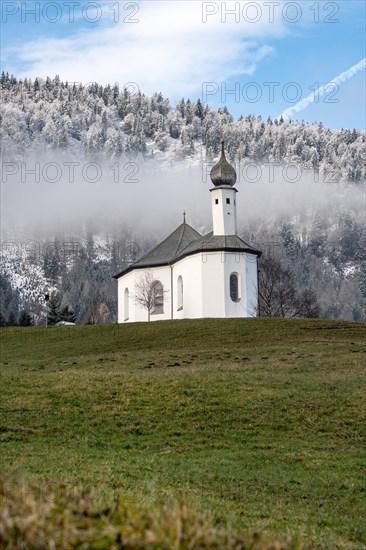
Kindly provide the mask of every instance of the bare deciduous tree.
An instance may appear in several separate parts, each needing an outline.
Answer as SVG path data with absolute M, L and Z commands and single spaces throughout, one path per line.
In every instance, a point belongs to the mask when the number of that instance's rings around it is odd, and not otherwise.
M 311 318 L 320 318 L 320 307 L 315 293 L 312 289 L 308 288 L 304 288 L 298 295 L 295 303 L 297 312 L 296 316 L 300 317 Z
M 272 317 L 310 317 L 315 318 L 320 316 L 320 309 L 317 300 L 316 294 L 310 289 L 305 288 L 301 293 L 296 288 L 294 275 L 291 270 L 283 266 L 279 260 L 271 256 L 261 258 L 259 277 L 259 310 L 261 316 Z
M 148 316 L 148 321 L 150 321 L 151 313 L 163 312 L 164 296 L 168 291 L 164 289 L 162 284 L 159 280 L 155 279 L 151 271 L 147 271 L 135 285 L 135 291 L 134 298 L 135 302 L 147 310 Z
M 109 309 L 105 303 L 101 303 L 98 308 L 98 314 L 97 318 L 99 323 L 106 323 L 109 315 L 110 314 Z

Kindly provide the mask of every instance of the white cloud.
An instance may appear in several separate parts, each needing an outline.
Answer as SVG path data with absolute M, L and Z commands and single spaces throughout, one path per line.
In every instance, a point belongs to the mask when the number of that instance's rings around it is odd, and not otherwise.
M 228 15 L 225 24 L 221 20 L 221 13 L 207 17 L 207 24 L 202 21 L 203 1 L 175 1 L 171 2 L 150 0 L 136 4 L 138 11 L 126 10 L 126 3 L 120 3 L 120 23 L 111 23 L 111 10 L 100 25 L 81 29 L 74 24 L 75 30 L 70 23 L 68 36 L 63 38 L 43 37 L 24 44 L 12 51 L 17 65 L 23 67 L 21 77 L 52 76 L 58 73 L 63 80 L 82 82 L 118 83 L 123 86 L 126 82 L 136 82 L 143 92 L 149 94 L 160 90 L 172 97 L 200 93 L 202 82 L 222 82 L 234 76 L 253 74 L 259 62 L 274 50 L 266 43 L 270 38 L 283 36 L 287 31 L 281 18 L 272 23 L 266 15 L 254 24 L 246 22 L 241 16 L 239 22 Z M 220 8 L 222 2 L 211 2 Z M 240 7 L 244 6 L 246 2 L 240 2 Z M 130 19 L 139 21 L 134 23 Z

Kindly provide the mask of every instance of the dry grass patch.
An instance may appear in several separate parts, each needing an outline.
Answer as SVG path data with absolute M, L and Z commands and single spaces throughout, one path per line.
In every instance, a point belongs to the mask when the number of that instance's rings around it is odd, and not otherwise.
M 0 547 L 8 550 L 23 549 L 69 549 L 74 548 L 116 550 L 160 549 L 165 550 L 232 550 L 300 550 L 301 546 L 294 541 L 288 540 L 282 543 L 268 540 L 264 535 L 257 533 L 242 535 L 228 528 L 216 527 L 211 519 L 186 504 L 177 502 L 172 497 L 154 506 L 150 505 L 136 506 L 120 498 L 115 502 L 107 503 L 102 507 L 96 505 L 93 497 L 79 488 L 62 486 L 42 487 L 42 491 L 15 480 L 11 483 L 0 481 Z

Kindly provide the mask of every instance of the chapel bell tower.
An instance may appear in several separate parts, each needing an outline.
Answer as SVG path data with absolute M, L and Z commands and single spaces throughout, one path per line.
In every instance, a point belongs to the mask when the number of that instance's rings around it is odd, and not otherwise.
M 237 190 L 234 186 L 237 178 L 234 167 L 230 165 L 226 159 L 224 149 L 224 141 L 222 140 L 221 144 L 222 146 L 220 159 L 216 165 L 211 169 L 210 176 L 214 187 L 210 189 L 212 202 L 213 232 L 213 236 L 222 236 L 237 235 L 237 227 L 236 196 Z

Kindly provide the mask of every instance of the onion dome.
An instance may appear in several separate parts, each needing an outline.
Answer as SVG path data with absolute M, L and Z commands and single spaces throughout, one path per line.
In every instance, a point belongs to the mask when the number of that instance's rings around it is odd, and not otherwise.
M 234 168 L 226 159 L 224 149 L 224 140 L 220 143 L 222 144 L 221 155 L 219 160 L 217 164 L 212 167 L 210 174 L 211 179 L 214 186 L 220 186 L 227 185 L 232 186 L 235 184 L 237 177 L 236 172 Z

